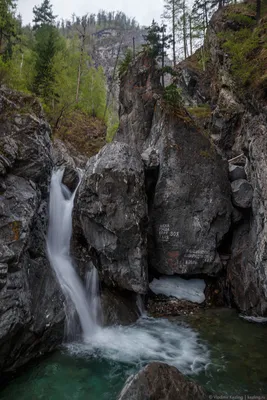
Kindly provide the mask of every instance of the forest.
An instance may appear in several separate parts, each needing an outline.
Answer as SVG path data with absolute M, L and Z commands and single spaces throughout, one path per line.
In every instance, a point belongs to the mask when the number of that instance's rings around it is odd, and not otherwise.
M 59 130 L 66 117 L 78 112 L 83 115 L 99 119 L 108 130 L 108 136 L 112 137 L 117 127 L 118 122 L 116 106 L 110 104 L 110 91 L 104 69 L 95 62 L 94 56 L 99 33 L 106 29 L 114 29 L 122 37 L 124 32 L 145 29 L 140 27 L 134 18 L 129 18 L 122 12 L 110 12 L 100 11 L 96 14 L 88 14 L 81 16 L 72 15 L 71 20 L 64 20 L 54 15 L 52 5 L 48 0 L 44 0 L 41 5 L 33 7 L 33 23 L 23 27 L 22 18 L 16 11 L 17 0 L 2 0 L 0 7 L 0 85 L 5 85 L 11 88 L 36 95 L 41 101 L 48 119 L 54 132 Z M 186 0 L 165 0 L 162 17 L 164 22 L 160 25 L 153 21 L 144 38 L 145 45 L 156 49 L 154 55 L 164 67 L 167 57 L 174 68 L 179 61 L 192 55 L 194 51 L 202 45 L 211 16 L 219 8 L 227 4 L 229 0 L 196 0 L 190 8 Z M 124 58 L 122 53 L 113 68 L 112 79 L 118 81 L 120 74 L 132 58 L 132 53 L 140 49 L 129 49 Z M 201 58 L 202 68 L 205 69 L 205 52 L 202 46 L 201 51 Z M 257 18 L 259 18 L 261 1 L 257 1 Z

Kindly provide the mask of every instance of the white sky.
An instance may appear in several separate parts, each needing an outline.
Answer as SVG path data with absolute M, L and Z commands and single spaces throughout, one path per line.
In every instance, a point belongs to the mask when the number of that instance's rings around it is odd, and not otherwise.
M 96 13 L 102 9 L 106 11 L 123 11 L 127 16 L 136 18 L 137 22 L 145 26 L 149 25 L 153 19 L 160 22 L 160 18 L 163 11 L 163 0 L 93 0 L 93 2 L 86 0 L 77 0 L 73 1 L 67 0 L 50 0 L 53 7 L 54 14 L 59 16 L 60 18 L 71 19 L 72 13 L 81 16 L 87 13 Z M 17 10 L 22 16 L 23 20 L 23 24 L 29 24 L 32 20 L 32 10 L 35 5 L 40 5 L 43 0 L 18 0 L 18 5 Z

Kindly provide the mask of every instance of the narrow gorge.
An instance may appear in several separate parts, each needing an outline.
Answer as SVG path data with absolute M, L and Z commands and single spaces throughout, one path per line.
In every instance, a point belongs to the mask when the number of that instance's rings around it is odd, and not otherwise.
M 5 399 L 150 400 L 202 399 L 237 396 L 267 396 L 266 346 L 267 298 L 266 255 L 267 230 L 267 126 L 266 43 L 267 21 L 265 13 L 256 31 L 258 47 L 249 54 L 249 61 L 258 65 L 257 80 L 242 82 L 243 70 L 236 73 L 234 55 L 229 44 L 232 37 L 255 22 L 255 15 L 244 3 L 225 6 L 212 16 L 202 48 L 176 66 L 172 75 L 172 84 L 164 88 L 162 84 L 162 69 L 146 48 L 132 59 L 120 76 L 119 125 L 113 140 L 102 147 L 97 154 L 88 157 L 53 134 L 42 107 L 36 97 L 1 86 L 0 92 L 0 399 Z M 201 51 L 205 53 L 205 69 L 201 63 Z

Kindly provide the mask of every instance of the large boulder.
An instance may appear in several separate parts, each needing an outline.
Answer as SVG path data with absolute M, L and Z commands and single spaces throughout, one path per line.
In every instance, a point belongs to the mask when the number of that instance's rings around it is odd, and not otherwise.
M 46 258 L 46 245 L 45 241 L 48 216 L 47 208 L 49 178 L 52 167 L 50 152 L 50 129 L 44 118 L 40 105 L 34 98 L 11 91 L 1 89 L 0 96 L 1 122 L 0 127 L 0 196 L 1 200 L 0 207 L 0 295 L 0 371 L 11 371 L 25 363 L 32 358 L 52 349 L 62 340 L 64 316 L 62 299 L 60 290 Z
M 95 258 L 95 264 L 99 271 L 101 280 L 109 286 L 115 286 L 139 293 L 145 293 L 148 285 L 147 277 L 146 238 L 145 225 L 147 221 L 147 210 L 144 177 L 144 170 L 141 157 L 135 149 L 123 143 L 114 142 L 105 146 L 96 156 L 89 159 L 78 193 L 75 209 L 74 220 L 78 221 L 91 252 Z
M 127 75 L 122 82 L 120 98 L 121 104 L 120 113 L 121 121 L 116 140 L 127 143 L 141 153 L 145 164 L 150 223 L 149 230 L 149 266 L 163 274 L 202 274 L 215 275 L 221 270 L 222 264 L 218 253 L 218 249 L 230 227 L 232 210 L 230 186 L 228 178 L 228 164 L 220 158 L 208 140 L 199 130 L 182 106 L 177 106 L 175 112 L 170 105 L 159 99 L 160 90 L 154 65 L 148 62 L 146 56 L 140 56 L 135 64 L 131 65 Z M 136 113 L 135 107 L 142 109 L 141 105 L 150 113 Z M 130 78 L 134 76 L 134 83 Z
M 119 396 L 118 400 L 206 400 L 208 396 L 205 390 L 197 383 L 189 380 L 180 373 L 176 368 L 163 363 L 154 362 L 149 364 L 138 373 L 130 377 L 127 381 L 122 391 Z
M 158 106 L 155 112 L 150 138 L 150 144 L 158 150 L 160 159 L 159 175 L 155 187 L 153 205 L 150 212 L 150 261 L 153 268 L 164 274 L 198 274 L 203 273 L 214 276 L 222 267 L 218 249 L 231 224 L 231 214 L 232 210 L 227 165 L 217 154 L 206 137 L 196 128 L 190 119 L 177 117 Z

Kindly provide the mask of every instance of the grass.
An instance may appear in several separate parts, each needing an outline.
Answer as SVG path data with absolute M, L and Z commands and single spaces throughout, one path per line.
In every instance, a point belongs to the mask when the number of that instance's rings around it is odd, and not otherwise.
M 218 34 L 223 50 L 229 55 L 231 62 L 231 71 L 237 83 L 241 85 L 245 88 L 252 88 L 258 91 L 261 97 L 267 98 L 267 5 L 264 1 L 262 9 L 262 17 L 258 25 L 256 21 L 256 13 L 254 4 L 244 4 L 232 5 L 225 8 L 224 17 L 226 24 L 226 29 Z
M 211 110 L 209 105 L 207 104 L 203 104 L 203 105 L 192 107 L 187 107 L 187 111 L 194 117 L 197 119 L 203 119 L 210 118 L 211 114 Z

